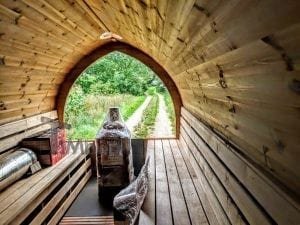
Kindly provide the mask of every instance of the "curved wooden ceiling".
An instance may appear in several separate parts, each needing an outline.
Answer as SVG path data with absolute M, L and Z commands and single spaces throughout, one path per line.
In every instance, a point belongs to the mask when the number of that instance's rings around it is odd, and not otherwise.
M 300 190 L 300 166 L 299 162 L 300 130 L 299 65 L 300 51 L 300 1 L 292 0 L 232 0 L 228 1 L 190 0 L 142 0 L 138 1 L 128 0 L 60 0 L 2 0 L 0 7 L 0 65 L 0 124 L 4 123 L 56 108 L 55 97 L 68 72 L 75 66 L 77 62 L 94 49 L 107 42 L 99 39 L 100 35 L 107 30 L 123 37 L 123 41 L 142 50 L 162 65 L 172 77 L 180 91 L 184 106 L 201 120 L 232 141 L 248 156 L 295 191 Z

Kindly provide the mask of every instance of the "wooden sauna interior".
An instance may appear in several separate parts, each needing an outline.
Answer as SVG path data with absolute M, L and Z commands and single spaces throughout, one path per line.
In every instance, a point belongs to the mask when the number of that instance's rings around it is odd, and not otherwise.
M 262 225 L 267 224 L 300 225 L 300 19 L 300 1 L 296 0 L 99 0 L 0 0 L 0 151 L 2 155 L 7 154 L 24 138 L 50 128 L 53 121 L 63 121 L 64 104 L 70 88 L 75 80 L 85 68 L 98 58 L 112 51 L 118 50 L 133 56 L 145 63 L 157 73 L 169 89 L 175 105 L 177 121 L 177 139 L 164 139 L 148 140 L 146 155 L 150 155 L 150 188 L 138 220 L 138 224 L 182 225 L 197 224 L 219 225 L 228 224 Z M 91 176 L 91 158 L 89 154 L 71 154 L 56 165 L 42 170 L 32 177 L 20 180 L 0 194 L 0 224 L 57 224 Z M 101 38 L 105 33 L 113 37 Z

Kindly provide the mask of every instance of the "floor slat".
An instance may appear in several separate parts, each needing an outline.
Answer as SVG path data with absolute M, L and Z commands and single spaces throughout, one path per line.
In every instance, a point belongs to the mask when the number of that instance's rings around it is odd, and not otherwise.
M 155 140 L 155 150 L 156 172 L 156 224 L 159 225 L 172 225 L 173 223 L 171 208 L 168 183 L 166 172 L 164 157 L 163 152 L 162 144 L 161 140 Z
M 202 205 L 191 177 L 180 152 L 178 145 L 176 140 L 170 140 L 171 149 L 174 157 L 176 166 L 179 176 L 184 194 L 186 200 L 187 206 L 192 224 L 207 225 L 209 224 L 205 213 Z
M 97 216 L 93 217 L 62 217 L 64 218 L 60 221 L 59 225 L 114 225 L 114 220 L 113 216 Z
M 148 225 L 154 225 L 155 223 L 155 157 L 155 147 L 154 140 L 149 140 L 147 144 L 147 149 L 146 158 L 150 157 L 149 162 L 149 171 L 148 169 L 149 177 L 149 184 L 148 193 L 146 197 L 145 198 L 139 217 L 139 224 Z
M 175 164 L 171 150 L 170 143 L 169 145 L 169 140 L 164 140 L 162 141 L 163 145 L 163 151 L 165 159 L 166 169 L 168 179 L 169 189 L 173 215 L 173 220 L 175 225 L 179 225 L 183 224 L 187 225 L 191 224 L 185 200 L 183 193 Z

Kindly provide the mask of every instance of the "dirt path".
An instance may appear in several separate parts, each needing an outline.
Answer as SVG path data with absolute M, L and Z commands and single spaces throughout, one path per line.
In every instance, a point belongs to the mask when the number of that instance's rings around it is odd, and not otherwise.
M 174 135 L 172 133 L 171 123 L 169 119 L 165 103 L 164 99 L 162 95 L 158 94 L 159 98 L 159 110 L 156 118 L 155 127 L 153 132 L 151 135 L 151 137 L 173 137 Z
M 143 112 L 148 105 L 151 100 L 152 96 L 147 96 L 145 100 L 135 112 L 131 115 L 126 122 L 125 122 L 127 126 L 131 133 L 132 134 L 133 134 L 133 130 L 136 125 L 138 125 L 138 124 L 141 120 Z

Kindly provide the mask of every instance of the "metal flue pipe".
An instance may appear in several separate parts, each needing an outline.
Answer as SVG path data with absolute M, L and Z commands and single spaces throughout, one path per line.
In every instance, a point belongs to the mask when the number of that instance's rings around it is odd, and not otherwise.
M 7 155 L 0 158 L 0 191 L 1 191 L 13 183 L 18 180 L 27 173 L 33 174 L 34 173 L 39 170 L 40 170 L 40 166 L 37 160 L 37 158 L 35 154 L 32 150 L 25 148 L 21 148 Z

